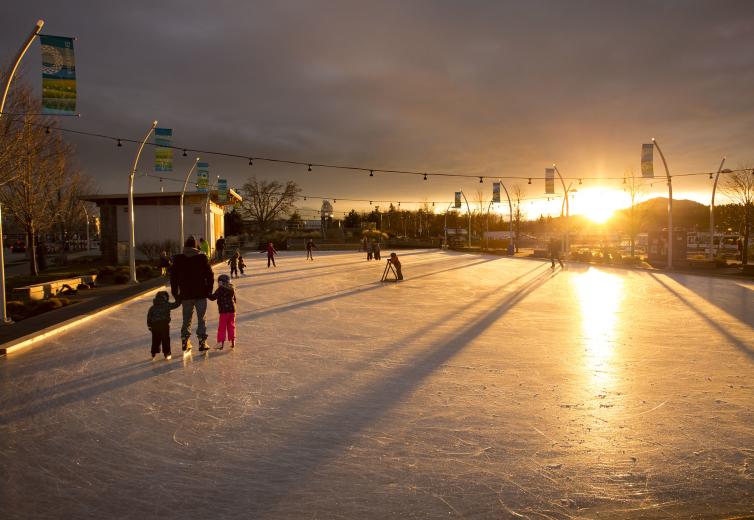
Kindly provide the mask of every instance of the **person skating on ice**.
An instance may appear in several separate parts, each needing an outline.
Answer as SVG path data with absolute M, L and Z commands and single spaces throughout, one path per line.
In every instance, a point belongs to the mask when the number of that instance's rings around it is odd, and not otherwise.
M 554 269 L 555 267 L 555 259 L 559 262 L 561 268 L 565 267 L 564 266 L 561 256 L 561 241 L 555 237 L 551 237 L 549 245 L 551 262 L 551 268 Z
M 206 345 L 207 338 L 205 317 L 207 305 L 207 296 L 212 293 L 214 282 L 214 275 L 208 257 L 196 248 L 196 239 L 192 235 L 186 240 L 183 253 L 175 256 L 171 276 L 171 292 L 176 300 L 181 299 L 183 321 L 181 329 L 182 347 L 184 351 L 190 350 L 189 338 L 193 312 L 196 310 L 197 320 L 196 334 L 199 340 L 199 351 L 205 351 L 210 349 Z
M 314 244 L 313 239 L 309 238 L 306 244 L 306 251 L 307 255 L 305 259 L 314 261 L 313 256 L 313 251 L 312 253 L 313 248 L 317 248 L 318 247 Z
M 238 267 L 240 255 L 238 249 L 230 258 L 227 263 L 230 267 L 230 277 L 232 278 L 234 274 L 238 278 Z
M 389 260 L 391 264 L 392 264 L 396 271 L 397 279 L 399 280 L 403 280 L 403 277 L 401 267 L 401 263 L 396 253 L 394 253 L 394 252 L 390 254 L 390 258 Z
M 276 267 L 274 256 L 278 253 L 276 249 L 275 249 L 272 241 L 269 241 L 268 244 L 266 252 L 267 252 L 267 260 L 268 266 L 267 264 L 268 269 L 270 267 L 270 263 L 272 263 L 272 266 Z
M 238 254 L 238 265 L 240 272 L 241 275 L 244 275 L 244 270 L 246 266 L 246 265 L 243 258 L 240 253 L 239 251 Z
M 381 258 L 380 254 L 381 252 L 379 241 L 375 240 L 373 243 L 373 255 L 375 260 L 379 261 Z
M 226 333 L 232 349 L 235 345 L 235 314 L 236 310 L 235 306 L 236 300 L 235 290 L 228 275 L 223 274 L 218 277 L 218 287 L 214 293 L 208 296 L 209 299 L 217 302 L 219 314 L 219 321 L 217 334 L 218 350 L 223 350 L 226 338 Z
M 371 261 L 372 260 L 373 252 L 373 246 L 372 241 L 370 241 L 367 237 L 366 242 L 367 261 Z
M 169 295 L 167 291 L 158 291 L 154 297 L 152 306 L 149 309 L 147 315 L 147 325 L 152 334 L 151 355 L 153 360 L 160 351 L 160 346 L 166 360 L 172 359 L 170 344 L 170 325 L 171 317 L 170 312 L 181 305 L 180 300 L 176 300 L 173 304 L 169 302 Z

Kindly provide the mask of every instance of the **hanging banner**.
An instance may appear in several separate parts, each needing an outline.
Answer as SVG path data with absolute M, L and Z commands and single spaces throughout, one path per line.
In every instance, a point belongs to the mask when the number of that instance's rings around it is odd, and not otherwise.
M 227 203 L 228 197 L 228 192 L 227 179 L 219 178 L 217 182 L 218 186 L 218 201 L 221 205 Z
M 545 194 L 555 194 L 554 182 L 555 172 L 554 168 L 545 168 Z
M 647 178 L 654 178 L 653 167 L 653 151 L 654 147 L 652 142 L 648 144 L 642 144 L 641 167 L 642 177 Z
M 493 192 L 492 201 L 494 203 L 500 203 L 500 184 L 502 183 L 497 182 L 493 182 L 492 187 Z
M 164 128 L 155 128 L 154 134 L 155 152 L 155 171 L 162 172 L 171 172 L 172 170 L 173 149 L 171 147 L 172 129 Z
M 75 114 L 76 106 L 76 83 L 73 38 L 44 35 L 40 35 L 42 58 L 42 110 L 44 114 L 51 114 L 68 115 Z
M 455 192 L 455 198 L 454 207 L 457 208 L 461 208 L 461 198 L 462 192 Z
M 209 167 L 209 163 L 203 162 L 197 162 L 197 179 L 196 188 L 198 192 L 205 193 L 208 191 Z

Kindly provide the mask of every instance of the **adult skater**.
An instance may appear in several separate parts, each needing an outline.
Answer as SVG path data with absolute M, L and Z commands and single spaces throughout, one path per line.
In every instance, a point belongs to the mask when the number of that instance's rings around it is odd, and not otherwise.
M 313 239 L 309 238 L 306 244 L 307 260 L 312 260 L 313 262 L 313 256 L 312 252 L 313 248 L 317 248 L 318 247 L 314 244 Z
M 373 246 L 372 241 L 371 241 L 367 239 L 366 244 L 367 260 L 370 261 L 372 260 L 373 252 Z
M 197 249 L 196 239 L 189 235 L 182 253 L 175 256 L 171 276 L 171 293 L 175 299 L 180 299 L 182 303 L 182 324 L 181 331 L 182 347 L 183 351 L 188 351 L 191 347 L 189 342 L 192 317 L 195 308 L 197 317 L 197 325 L 196 334 L 199 341 L 199 351 L 209 350 L 206 344 L 207 337 L 205 316 L 207 307 L 207 298 L 212 292 L 214 284 L 214 275 L 208 257 Z
M 218 240 L 217 238 L 216 245 L 216 255 L 218 260 L 222 261 L 224 260 L 224 256 L 225 240 L 223 236 L 220 236 Z
M 565 267 L 561 258 L 561 241 L 555 237 L 551 237 L 549 245 L 551 262 L 551 269 L 555 269 L 555 259 L 559 262 L 561 268 Z
M 276 267 L 274 256 L 278 253 L 276 249 L 275 249 L 272 241 L 269 241 L 268 244 L 266 252 L 267 252 L 267 256 L 268 268 L 270 267 L 270 263 L 272 263 L 272 266 Z
M 375 240 L 373 243 L 373 256 L 375 260 L 379 261 L 381 258 L 381 249 L 379 241 Z

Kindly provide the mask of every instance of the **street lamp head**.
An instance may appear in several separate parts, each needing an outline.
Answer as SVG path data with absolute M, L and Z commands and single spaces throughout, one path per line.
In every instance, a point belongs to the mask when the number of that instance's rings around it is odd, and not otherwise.
M 654 144 L 655 141 L 655 138 L 653 137 L 652 136 L 651 140 Z
M 157 119 L 156 121 L 155 119 L 153 122 L 153 127 L 156 127 L 158 123 Z
M 732 170 L 727 168 L 722 170 L 721 169 L 721 173 L 732 173 Z

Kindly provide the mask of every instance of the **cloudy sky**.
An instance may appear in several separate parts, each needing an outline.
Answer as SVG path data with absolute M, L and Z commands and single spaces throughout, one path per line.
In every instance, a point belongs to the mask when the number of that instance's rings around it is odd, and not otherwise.
M 714 171 L 725 154 L 731 167 L 754 163 L 754 3 L 750 1 L 468 1 L 274 1 L 46 2 L 7 0 L 0 5 L 0 58 L 7 63 L 38 17 L 47 21 L 43 33 L 75 37 L 80 119 L 61 118 L 64 127 L 134 138 L 144 134 L 153 119 L 174 130 L 174 142 L 181 146 L 312 162 L 352 164 L 376 168 L 533 177 L 533 185 L 522 184 L 527 197 L 543 194 L 543 169 L 555 162 L 567 177 L 621 177 L 628 171 L 639 172 L 640 144 L 656 136 L 674 173 Z M 280 166 L 208 156 L 212 175 L 226 175 L 231 186 L 240 186 L 248 176 L 297 181 L 306 193 L 336 198 L 447 201 L 459 187 L 470 194 L 492 190 L 488 181 L 393 176 Z M 75 138 L 81 168 L 95 178 L 102 193 L 125 192 L 134 148 L 90 138 Z M 676 179 L 675 195 L 706 200 L 711 187 L 708 177 Z M 38 84 L 39 49 L 36 43 L 25 59 L 23 70 L 28 80 Z M 621 180 L 585 181 L 580 191 L 621 189 Z M 136 191 L 158 191 L 158 180 L 138 178 Z M 191 164 L 178 153 L 175 178 Z M 365 205 L 337 202 L 338 212 Z M 140 171 L 148 172 L 152 157 L 148 151 Z M 664 182 L 647 189 L 662 194 Z

